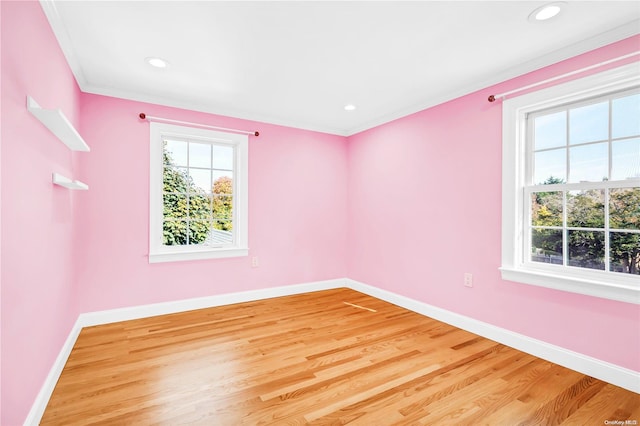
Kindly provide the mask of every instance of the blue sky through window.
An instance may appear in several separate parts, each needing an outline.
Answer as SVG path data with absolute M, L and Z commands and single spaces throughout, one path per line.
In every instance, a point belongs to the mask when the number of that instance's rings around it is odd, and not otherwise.
M 533 123 L 534 139 L 534 163 L 533 184 L 542 184 L 551 177 L 572 183 L 585 181 L 620 180 L 632 178 L 640 178 L 640 137 L 632 138 L 640 135 L 640 94 L 631 94 L 617 98 L 536 116 Z M 609 159 L 611 154 L 611 171 Z

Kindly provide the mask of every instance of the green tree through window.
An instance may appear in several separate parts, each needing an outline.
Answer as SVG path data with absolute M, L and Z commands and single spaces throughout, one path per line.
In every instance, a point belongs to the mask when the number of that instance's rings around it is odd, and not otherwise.
M 543 256 L 547 263 L 562 263 L 563 249 L 563 238 L 568 238 L 567 245 L 570 265 L 595 269 L 604 269 L 604 263 L 593 259 L 604 259 L 605 247 L 605 211 L 603 190 L 587 190 L 583 191 L 554 191 L 536 192 L 532 194 L 532 241 L 533 255 Z M 624 230 L 640 230 L 640 188 L 616 188 L 609 190 L 609 252 L 611 271 L 640 275 L 640 234 Z M 561 228 L 563 224 L 563 211 L 566 207 L 567 225 L 570 229 L 565 237 Z M 565 183 L 560 179 L 551 177 L 543 183 L 548 185 Z
M 211 221 L 211 204 L 210 197 L 193 183 L 192 179 L 183 171 L 174 166 L 170 155 L 165 149 L 163 153 L 163 214 L 164 218 L 163 225 L 163 244 L 170 245 L 200 244 L 204 242 L 208 236 L 212 226 Z

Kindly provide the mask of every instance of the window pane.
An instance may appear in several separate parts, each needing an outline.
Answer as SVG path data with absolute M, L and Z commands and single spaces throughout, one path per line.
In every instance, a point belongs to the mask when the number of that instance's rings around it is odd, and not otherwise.
M 216 219 L 224 219 L 229 220 L 233 218 L 233 197 L 224 195 L 222 196 L 215 196 L 213 200 L 213 214 Z
M 640 178 L 640 139 L 629 139 L 631 140 L 616 141 L 612 142 L 612 180 L 623 180 L 629 178 Z
M 210 193 L 212 189 L 211 170 L 209 169 L 189 169 L 189 174 L 192 185 L 189 189 L 190 192 L 195 192 Z
M 212 161 L 211 157 L 212 153 L 211 148 L 211 144 L 207 143 L 201 143 L 189 142 L 189 166 L 192 167 L 211 168 Z
M 566 176 L 566 149 L 559 149 L 555 150 L 545 151 L 535 153 L 534 184 L 556 183 L 565 182 Z
M 637 94 L 616 99 L 612 101 L 612 137 L 615 138 L 626 137 L 640 135 L 640 94 Z
M 537 192 L 531 194 L 531 213 L 532 225 L 537 226 L 562 226 L 563 222 L 562 208 L 563 200 L 562 198 L 563 194 L 561 191 L 555 191 L 553 192 Z
M 608 143 L 595 144 L 570 148 L 569 181 L 570 183 L 585 181 L 603 181 L 608 179 Z
M 608 131 L 609 103 L 607 101 L 589 105 L 569 110 L 569 126 L 570 144 L 577 144 L 608 139 Z
M 233 172 L 213 171 L 213 178 L 214 182 L 213 187 L 213 192 L 216 194 L 233 194 Z
M 210 240 L 212 245 L 216 245 L 233 244 L 233 222 L 231 221 L 218 220 L 213 222 L 213 228 L 210 234 Z
M 629 229 L 640 230 L 640 188 L 623 188 L 611 189 L 609 195 L 609 210 L 610 227 L 614 229 Z
M 223 219 L 214 221 L 214 229 L 216 229 L 224 231 L 231 231 L 233 228 L 233 224 L 231 220 L 221 220 Z
M 182 141 L 164 140 L 164 164 L 171 164 L 177 166 L 187 166 L 187 142 Z
M 233 170 L 233 160 L 234 156 L 233 147 L 214 145 L 213 148 L 213 168 L 218 169 L 229 170 Z
M 163 216 L 165 219 L 186 218 L 188 213 L 187 204 L 187 197 L 185 194 L 173 193 L 164 193 L 163 196 Z
M 214 171 L 213 174 L 213 194 L 233 194 L 233 178 L 232 180 L 233 173 L 229 172 L 224 172 Z
M 611 258 L 610 271 L 625 273 L 640 275 L 640 234 L 632 233 L 626 233 L 612 232 L 610 235 L 610 260 Z
M 206 195 L 202 194 L 191 194 L 189 197 L 189 208 L 188 213 L 190 219 L 212 219 L 212 201 L 210 197 Z
M 187 169 L 174 167 L 170 166 L 164 166 L 163 173 L 163 192 L 186 192 L 188 185 Z
M 531 261 L 538 262 L 549 263 L 562 265 L 563 261 L 562 254 L 563 249 L 562 230 L 538 229 L 532 229 L 532 246 Z
M 187 221 L 163 221 L 163 245 L 187 245 Z
M 188 245 L 194 245 L 205 244 L 210 231 L 212 228 L 212 223 L 209 221 L 199 220 L 189 221 Z
M 535 150 L 539 150 L 544 149 L 558 147 L 566 145 L 566 111 L 562 111 L 552 114 L 536 117 L 534 122 Z
M 567 226 L 571 227 L 604 228 L 604 190 L 589 190 L 587 191 L 571 191 L 567 193 Z
M 597 231 L 586 231 L 568 230 L 568 265 L 583 268 L 605 270 L 604 257 L 604 253 L 605 243 L 604 239 L 605 233 Z

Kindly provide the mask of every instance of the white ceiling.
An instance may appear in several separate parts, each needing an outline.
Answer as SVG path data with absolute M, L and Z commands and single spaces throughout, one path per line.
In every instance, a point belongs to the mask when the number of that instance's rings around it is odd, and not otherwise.
M 547 22 L 530 23 L 527 16 L 545 1 L 379 1 L 255 2 L 175 1 L 82 1 L 40 0 L 82 91 L 345 135 L 349 135 L 572 56 L 640 33 L 640 1 L 567 1 L 562 14 Z M 165 70 L 151 68 L 143 59 L 158 55 L 171 63 Z M 347 113 L 342 107 L 351 102 L 358 108 Z

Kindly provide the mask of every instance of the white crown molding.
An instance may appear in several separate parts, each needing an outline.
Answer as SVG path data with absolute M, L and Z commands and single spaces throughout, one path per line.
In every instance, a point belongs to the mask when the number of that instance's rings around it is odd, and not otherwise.
M 254 112 L 217 107 L 198 101 L 179 101 L 172 99 L 90 84 L 87 80 L 75 55 L 72 42 L 57 12 L 54 0 L 40 0 L 41 5 L 79 87 L 82 92 L 151 103 L 253 121 L 313 131 L 347 137 L 440 104 L 541 68 L 640 33 L 640 20 L 636 20 L 614 29 L 542 56 L 509 69 L 490 78 L 462 87 L 456 91 L 433 96 L 423 102 L 411 106 L 397 105 L 393 112 L 365 122 L 353 128 L 338 128 Z
M 424 110 L 463 96 L 482 90 L 503 82 L 588 52 L 639 34 L 640 30 L 640 20 L 635 20 L 611 30 L 573 44 L 513 67 L 493 76 L 492 78 L 484 80 L 462 87 L 456 91 L 438 95 L 409 107 L 400 107 L 394 112 L 364 123 L 347 131 L 347 137 Z
M 182 109 L 206 113 L 249 121 L 258 125 L 261 123 L 317 132 L 322 133 L 340 136 L 349 136 L 345 130 L 328 126 L 319 126 L 316 124 L 295 120 L 289 120 L 274 116 L 226 108 L 218 108 L 206 103 L 190 101 L 179 101 L 161 96 L 145 94 L 137 92 L 123 90 L 110 87 L 102 87 L 90 84 L 85 84 L 80 86 L 81 92 L 117 98 Z M 261 130 L 260 134 L 265 134 Z
M 347 278 L 335 279 L 211 296 L 101 311 L 80 314 L 72 328 L 37 396 L 24 423 L 25 426 L 34 426 L 38 425 L 69 355 L 83 327 L 99 325 L 154 316 L 278 297 L 344 287 L 349 288 L 443 322 L 524 352 L 635 392 L 640 394 L 640 373 L 517 333 L 400 295 Z
M 206 103 L 187 101 L 179 101 L 161 96 L 144 94 L 137 92 L 108 87 L 99 86 L 89 83 L 76 56 L 71 39 L 63 24 L 55 5 L 55 0 L 39 0 L 42 8 L 81 92 L 86 93 L 112 97 L 195 111 L 252 121 L 324 133 L 341 136 L 348 136 L 345 130 L 328 126 L 319 126 L 315 124 L 268 115 L 226 108 L 218 108 Z
M 40 4 L 54 34 L 70 68 L 81 91 L 85 91 L 82 89 L 87 86 L 87 81 L 81 66 L 75 55 L 71 39 L 63 24 L 55 4 L 54 0 L 40 0 Z

